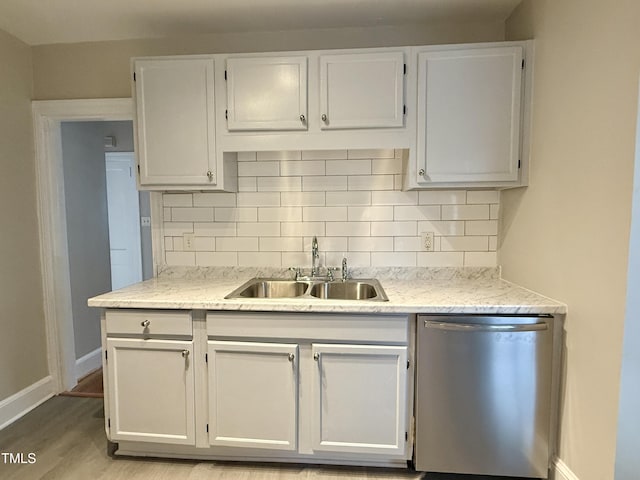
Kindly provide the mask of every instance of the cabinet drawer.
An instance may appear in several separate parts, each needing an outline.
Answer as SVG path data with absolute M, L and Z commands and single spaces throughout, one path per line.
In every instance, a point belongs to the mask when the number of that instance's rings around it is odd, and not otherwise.
M 145 310 L 108 310 L 106 313 L 106 331 L 107 335 L 129 335 L 158 336 L 168 335 L 177 336 L 192 336 L 192 326 L 191 313 L 188 311 L 167 311 Z

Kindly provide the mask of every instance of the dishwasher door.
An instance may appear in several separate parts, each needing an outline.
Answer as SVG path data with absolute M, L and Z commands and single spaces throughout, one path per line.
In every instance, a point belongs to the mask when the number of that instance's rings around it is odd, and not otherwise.
M 466 316 L 419 316 L 417 325 L 416 404 L 416 432 L 415 465 L 419 471 L 547 478 L 550 458 L 550 416 L 552 377 L 551 373 L 553 334 L 552 318 L 537 317 Z

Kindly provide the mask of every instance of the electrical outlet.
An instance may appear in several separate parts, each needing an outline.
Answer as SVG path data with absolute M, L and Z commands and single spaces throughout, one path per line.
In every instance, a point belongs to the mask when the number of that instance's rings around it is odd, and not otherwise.
M 434 232 L 421 232 L 421 247 L 423 251 L 431 252 L 434 251 Z
M 183 236 L 183 247 L 184 251 L 194 251 L 195 249 L 195 241 L 194 234 L 192 233 L 184 233 Z
M 147 216 L 142 216 L 141 219 L 141 226 L 145 227 L 146 226 L 150 226 L 151 224 L 151 218 Z

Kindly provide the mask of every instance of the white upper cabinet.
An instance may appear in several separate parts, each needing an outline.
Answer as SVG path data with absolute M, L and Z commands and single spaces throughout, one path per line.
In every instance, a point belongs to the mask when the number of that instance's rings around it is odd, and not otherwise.
M 202 58 L 170 58 L 162 59 L 138 59 L 134 61 L 136 110 L 137 120 L 137 149 L 140 172 L 139 179 L 141 187 L 176 186 L 210 187 L 218 184 L 218 172 L 216 168 L 214 92 L 214 57 Z
M 278 57 L 266 56 L 263 57 L 248 57 L 230 58 L 226 59 L 227 95 L 227 127 L 229 131 L 274 130 L 307 130 L 307 56 Z
M 417 176 L 417 183 L 422 186 L 447 183 L 472 185 L 479 184 L 483 185 L 516 183 L 519 179 L 519 171 L 523 86 L 523 47 L 519 45 L 497 46 L 438 49 L 430 47 L 416 49 L 418 61 L 417 120 L 417 165 L 413 174 Z
M 402 51 L 388 52 L 320 55 L 320 124 L 322 129 L 403 127 L 404 87 L 404 56 Z

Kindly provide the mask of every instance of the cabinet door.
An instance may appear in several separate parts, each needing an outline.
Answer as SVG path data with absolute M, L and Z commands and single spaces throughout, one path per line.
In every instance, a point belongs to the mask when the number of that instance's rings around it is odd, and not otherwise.
M 227 128 L 231 131 L 254 130 L 307 130 L 307 56 L 292 57 L 232 58 L 227 59 Z
M 111 439 L 116 442 L 121 440 L 190 445 L 195 445 L 194 394 L 193 342 L 189 341 L 122 339 L 107 338 L 107 347 L 108 391 L 110 406 L 110 419 Z
M 320 59 L 320 70 L 321 128 L 328 129 L 394 127 L 403 127 L 403 93 L 404 57 L 402 51 L 381 53 L 322 55 Z
M 208 341 L 209 384 L 209 437 L 211 445 L 217 445 L 285 450 L 296 450 L 298 359 L 298 345 L 292 344 L 222 341 Z
M 520 147 L 521 101 L 521 92 L 523 49 L 519 46 L 437 51 L 425 51 L 418 54 L 418 129 L 417 140 L 418 170 L 423 169 L 418 182 L 500 182 L 517 180 Z
M 214 59 L 189 58 L 183 59 L 139 60 L 135 62 L 135 81 L 137 121 L 137 145 L 140 169 L 140 184 L 144 186 L 163 185 L 208 185 L 216 183 L 215 157 Z
M 312 348 L 313 357 L 317 363 L 314 373 L 314 450 L 323 451 L 393 455 L 403 455 L 406 447 L 406 395 L 407 347 L 396 346 L 340 345 L 314 344 Z

